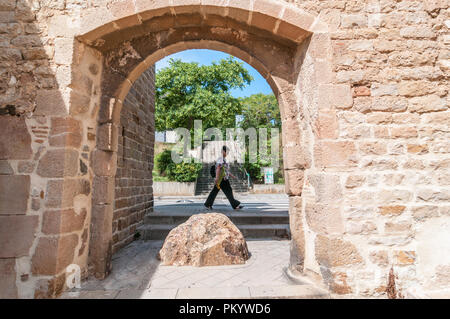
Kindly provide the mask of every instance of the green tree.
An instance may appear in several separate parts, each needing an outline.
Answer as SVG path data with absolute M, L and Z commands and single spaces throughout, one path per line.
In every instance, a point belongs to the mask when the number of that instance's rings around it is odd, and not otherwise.
M 245 98 L 241 98 L 242 108 L 242 113 L 243 121 L 239 124 L 244 130 L 251 127 L 258 128 L 279 128 L 281 131 L 281 120 L 279 106 L 276 97 L 272 94 L 263 94 L 255 94 Z
M 242 108 L 242 119 L 240 126 L 245 130 L 252 127 L 257 129 L 266 127 L 268 135 L 268 150 L 270 153 L 271 147 L 271 128 L 278 128 L 280 131 L 280 146 L 281 144 L 281 129 L 282 127 L 279 106 L 276 97 L 272 94 L 256 94 L 249 97 L 241 98 Z M 246 154 L 245 168 L 250 175 L 254 183 L 264 183 L 264 175 L 261 168 L 270 166 L 270 162 L 263 162 L 258 154 L 256 163 L 250 163 L 248 154 Z M 275 183 L 284 183 L 283 170 L 282 147 L 280 147 L 279 161 L 280 167 L 274 176 Z
M 169 66 L 158 71 L 156 78 L 156 110 L 155 114 L 156 128 L 159 131 L 174 129 L 181 127 L 186 128 L 193 133 L 194 120 L 202 120 L 204 129 L 212 127 L 226 128 L 235 126 L 235 115 L 241 113 L 242 107 L 240 99 L 233 97 L 230 93 L 231 89 L 242 88 L 251 83 L 253 79 L 241 62 L 230 56 L 226 59 L 222 59 L 219 63 L 201 66 L 197 63 L 186 63 L 172 58 L 169 62 Z

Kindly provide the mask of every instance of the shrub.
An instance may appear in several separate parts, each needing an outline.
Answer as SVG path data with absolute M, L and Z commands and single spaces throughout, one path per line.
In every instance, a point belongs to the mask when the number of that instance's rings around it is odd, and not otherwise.
M 165 150 L 157 155 L 156 154 L 155 161 L 155 166 L 158 172 L 161 176 L 165 176 L 166 174 L 167 168 L 169 164 L 173 163 L 172 161 L 171 154 L 171 150 Z
M 203 165 L 196 163 L 187 163 L 183 162 L 178 164 L 170 163 L 167 167 L 166 173 L 170 181 L 185 182 L 194 182 L 197 178 L 200 171 Z

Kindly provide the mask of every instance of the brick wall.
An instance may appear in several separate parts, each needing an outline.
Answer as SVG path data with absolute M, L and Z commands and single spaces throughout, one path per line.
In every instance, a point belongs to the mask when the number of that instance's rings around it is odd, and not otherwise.
M 119 130 L 118 157 L 117 173 L 115 179 L 115 199 L 113 223 L 113 253 L 122 247 L 132 242 L 137 228 L 143 221 L 145 214 L 152 210 L 153 204 L 152 177 L 154 145 L 154 92 L 155 70 L 153 66 L 142 74 L 140 78 L 135 82 L 125 100 L 121 115 Z

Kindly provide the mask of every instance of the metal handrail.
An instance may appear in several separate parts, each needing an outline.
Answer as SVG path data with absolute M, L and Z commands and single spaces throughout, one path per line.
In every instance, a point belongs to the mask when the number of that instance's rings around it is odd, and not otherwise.
M 244 166 L 240 166 L 241 169 L 247 177 L 248 185 L 249 188 L 252 188 L 253 187 L 251 182 L 250 175 L 246 170 Z

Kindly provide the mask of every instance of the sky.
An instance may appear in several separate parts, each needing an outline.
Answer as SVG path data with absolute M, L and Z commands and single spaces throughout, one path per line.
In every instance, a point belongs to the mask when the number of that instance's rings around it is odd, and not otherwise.
M 218 62 L 222 59 L 227 58 L 229 54 L 213 50 L 199 49 L 187 50 L 170 55 L 161 60 L 156 63 L 156 71 L 168 66 L 170 58 L 180 59 L 184 62 L 197 62 L 201 65 L 209 65 L 213 62 Z M 266 80 L 262 77 L 258 71 L 245 62 L 237 58 L 235 58 L 239 61 L 244 63 L 244 66 L 249 72 L 254 79 L 248 86 L 243 89 L 235 89 L 230 92 L 235 97 L 246 97 L 258 93 L 269 94 L 273 93 Z

